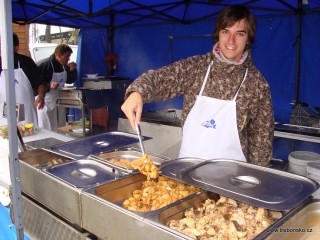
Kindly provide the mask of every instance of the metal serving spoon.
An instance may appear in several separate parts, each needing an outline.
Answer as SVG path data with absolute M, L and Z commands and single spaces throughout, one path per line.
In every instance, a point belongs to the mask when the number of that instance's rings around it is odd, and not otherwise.
M 140 125 L 138 124 L 137 123 L 135 118 L 134 116 L 134 120 L 136 132 L 139 140 L 140 148 L 143 156 L 145 154 L 145 150 L 142 138 L 141 133 Z

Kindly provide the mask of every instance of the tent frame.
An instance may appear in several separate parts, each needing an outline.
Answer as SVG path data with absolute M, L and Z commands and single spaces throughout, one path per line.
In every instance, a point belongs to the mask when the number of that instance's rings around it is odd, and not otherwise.
M 137 0 L 130 1 L 124 0 L 115 1 L 111 4 L 95 12 L 92 0 L 87 0 L 87 11 L 80 11 L 77 5 L 71 7 L 66 5 L 67 0 L 56 2 L 49 0 L 45 0 L 43 5 L 34 3 L 26 0 L 0 0 L 1 30 L 2 41 L 1 46 L 3 68 L 6 84 L 6 92 L 14 94 L 7 94 L 8 111 L 9 143 L 9 155 L 10 171 L 12 186 L 12 202 L 14 222 L 17 230 L 17 235 L 19 239 L 23 239 L 23 226 L 22 201 L 20 183 L 20 175 L 17 140 L 17 133 L 15 111 L 14 67 L 13 62 L 12 22 L 23 25 L 34 23 L 38 23 L 52 25 L 61 25 L 61 20 L 68 20 L 62 26 L 77 28 L 79 27 L 79 23 L 83 23 L 84 27 L 101 27 L 109 29 L 111 35 L 109 41 L 114 40 L 114 29 L 135 24 L 139 24 L 148 19 L 158 22 L 189 24 L 198 22 L 204 19 L 214 17 L 218 14 L 219 10 L 213 11 L 209 14 L 191 19 L 186 17 L 191 5 L 202 5 L 222 7 L 229 5 L 216 0 L 193 0 L 173 1 L 153 4 L 149 2 L 148 5 L 144 4 Z M 250 5 L 258 1 L 256 0 L 249 0 L 243 3 L 253 10 L 264 12 L 271 12 L 279 14 L 296 14 L 298 19 L 296 45 L 297 43 L 296 52 L 297 59 L 296 63 L 295 84 L 295 103 L 299 101 L 300 58 L 301 28 L 302 14 L 310 12 L 320 12 L 320 7 L 316 7 L 311 9 L 303 10 L 303 0 L 297 0 L 297 6 L 293 6 L 289 4 L 284 0 L 276 0 L 286 9 L 275 9 L 267 7 L 252 7 Z M 176 9 L 176 8 L 183 6 L 184 10 L 183 16 L 179 18 L 167 13 L 167 11 Z M 12 11 L 13 7 L 19 7 L 24 16 L 12 16 Z M 131 16 L 130 20 L 126 20 L 119 23 L 115 20 L 119 15 Z M 109 22 L 100 22 L 95 19 L 105 16 L 109 16 Z M 30 7 L 38 10 L 37 14 L 33 16 L 28 16 Z M 109 42 L 110 52 L 114 52 L 114 42 Z M 131 3 L 130 7 L 124 8 L 118 8 L 119 5 Z M 146 10 L 145 13 L 139 13 L 140 8 Z
M 23 226 L 23 219 L 22 198 L 20 182 L 20 170 L 18 154 L 17 135 L 16 103 L 15 97 L 14 68 L 14 57 L 12 53 L 14 52 L 13 44 L 12 21 L 12 10 L 11 1 L 0 0 L 0 15 L 4 16 L 1 22 L 1 41 L 2 65 L 3 71 L 2 73 L 5 77 L 5 84 L 6 92 L 11 94 L 6 94 L 6 98 L 8 109 L 7 113 L 8 123 L 8 136 L 10 140 L 9 143 L 9 162 L 11 181 L 12 206 L 13 214 L 13 222 L 16 228 L 17 239 L 24 239 Z

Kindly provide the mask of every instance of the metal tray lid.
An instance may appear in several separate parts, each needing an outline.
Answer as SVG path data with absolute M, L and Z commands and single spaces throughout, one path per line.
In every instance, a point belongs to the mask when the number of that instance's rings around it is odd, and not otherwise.
M 205 161 L 204 159 L 192 158 L 181 158 L 169 161 L 168 161 L 162 164 L 159 168 L 161 172 L 162 175 L 179 180 L 178 175 L 180 171 L 191 167 L 196 165 Z
M 306 177 L 286 172 L 234 160 L 222 159 L 202 161 L 196 160 L 196 164 L 184 164 L 187 159 L 178 159 L 164 165 L 164 169 L 160 168 L 162 174 L 179 180 L 192 185 L 197 186 L 204 190 L 220 194 L 248 204 L 273 210 L 279 210 L 281 211 L 290 210 L 298 206 L 308 198 L 315 191 L 319 188 L 319 184 L 315 181 Z M 166 173 L 170 172 L 170 166 L 173 170 L 169 175 Z M 177 170 L 177 164 L 180 165 L 179 170 Z
M 118 172 L 111 168 L 107 166 L 93 160 L 83 159 L 84 160 L 79 160 L 61 164 L 48 167 L 45 171 L 65 182 L 68 183 L 77 188 L 84 188 L 93 185 L 106 182 L 110 182 L 118 179 Z
M 71 158 L 76 159 L 86 159 L 90 155 L 96 155 L 105 152 L 110 151 L 116 148 L 131 144 L 139 141 L 137 135 L 123 132 L 108 132 L 80 139 L 74 140 L 60 144 L 52 146 L 47 150 L 49 150 Z M 143 137 L 144 140 L 148 140 L 152 138 L 149 137 Z

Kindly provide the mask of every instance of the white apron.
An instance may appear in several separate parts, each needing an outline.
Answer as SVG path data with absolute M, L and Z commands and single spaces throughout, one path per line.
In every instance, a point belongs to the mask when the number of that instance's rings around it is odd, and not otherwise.
M 66 72 L 64 67 L 63 66 L 64 71 L 59 73 L 55 72 L 52 63 L 51 63 L 53 71 L 52 78 L 51 82 L 52 81 L 60 83 L 59 84 L 58 89 L 50 89 L 50 91 L 46 93 L 45 100 L 45 105 L 43 109 L 37 109 L 38 113 L 38 115 L 39 127 L 42 128 L 54 131 L 57 131 L 58 125 L 58 116 L 59 118 L 59 126 L 65 126 L 66 122 L 65 117 L 65 108 L 58 108 L 58 110 L 57 111 L 56 103 L 57 99 L 59 96 L 59 89 L 63 87 L 67 79 L 67 72 Z
M 34 105 L 35 98 L 34 96 L 34 92 L 32 88 L 31 84 L 24 72 L 22 68 L 20 68 L 20 64 L 18 61 L 18 68 L 14 70 L 15 86 L 16 104 L 23 104 L 24 106 L 25 118 L 25 122 L 33 123 L 34 128 L 38 126 L 36 107 Z M 7 118 L 2 118 L 3 108 L 3 104 L 6 100 L 5 82 L 4 71 L 1 72 L 0 81 L 0 125 L 7 125 Z
M 205 160 L 222 158 L 246 161 L 246 159 L 243 153 L 240 142 L 237 125 L 236 108 L 236 98 L 241 87 L 247 76 L 248 69 L 247 68 L 240 87 L 232 100 L 223 100 L 202 96 L 203 91 L 207 81 L 213 62 L 211 62 L 208 68 L 202 87 L 194 105 L 189 113 L 183 128 L 183 137 L 179 157 L 193 157 L 205 159 Z

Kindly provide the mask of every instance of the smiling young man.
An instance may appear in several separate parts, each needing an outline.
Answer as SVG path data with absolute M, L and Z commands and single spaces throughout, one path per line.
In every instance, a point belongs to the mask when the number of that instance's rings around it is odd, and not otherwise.
M 65 83 L 71 84 L 75 82 L 77 78 L 77 67 L 76 63 L 72 62 L 68 63 L 71 55 L 73 51 L 67 44 L 61 44 L 56 47 L 54 52 L 49 58 L 45 59 L 39 64 L 39 68 L 42 78 L 47 86 L 47 93 L 45 99 L 45 108 L 38 110 L 38 117 L 39 127 L 50 130 L 56 131 L 58 126 L 65 126 L 66 120 L 65 108 L 59 108 L 59 112 L 57 114 L 56 101 L 59 95 L 59 88 L 63 88 Z M 59 122 L 57 116 L 59 113 Z
M 144 102 L 160 101 L 182 95 L 184 96 L 182 118 L 183 132 L 182 143 L 179 157 L 195 157 L 205 159 L 215 159 L 222 158 L 239 160 L 267 167 L 272 156 L 272 145 L 274 126 L 274 119 L 270 89 L 265 79 L 254 65 L 251 56 L 251 46 L 254 41 L 255 33 L 255 19 L 248 9 L 241 5 L 232 5 L 222 10 L 217 19 L 213 36 L 215 41 L 212 51 L 204 55 L 194 56 L 155 70 L 150 70 L 137 78 L 128 88 L 126 94 L 126 100 L 121 107 L 134 129 L 133 115 L 139 123 Z

